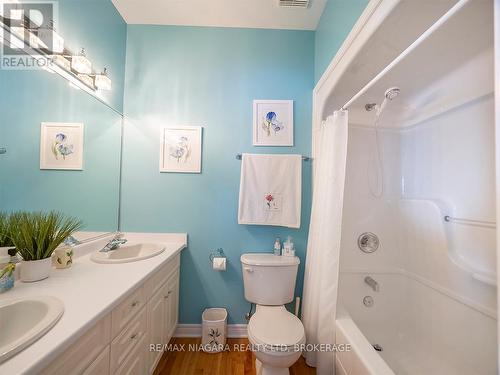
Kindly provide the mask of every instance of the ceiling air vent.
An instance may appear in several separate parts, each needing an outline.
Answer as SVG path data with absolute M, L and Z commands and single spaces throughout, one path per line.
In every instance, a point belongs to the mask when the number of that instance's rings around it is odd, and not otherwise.
M 279 0 L 279 6 L 281 7 L 300 8 L 306 8 L 309 6 L 310 0 Z

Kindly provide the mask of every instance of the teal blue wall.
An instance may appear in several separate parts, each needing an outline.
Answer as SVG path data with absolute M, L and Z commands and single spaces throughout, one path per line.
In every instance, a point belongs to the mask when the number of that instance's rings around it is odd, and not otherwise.
M 311 163 L 304 163 L 302 226 L 300 230 L 272 227 L 237 225 L 237 216 L 240 164 L 234 156 L 242 152 L 269 153 L 295 153 L 309 155 L 311 151 L 311 104 L 314 81 L 314 32 L 305 31 L 155 26 L 128 26 L 125 96 L 125 124 L 122 197 L 122 231 L 185 232 L 189 233 L 189 246 L 182 254 L 180 323 L 200 323 L 203 308 L 219 306 L 229 309 L 229 323 L 242 323 L 249 306 L 244 299 L 239 257 L 244 252 L 271 252 L 275 236 L 293 235 L 301 262 L 296 294 L 301 294 L 310 208 Z M 159 152 L 160 128 L 168 125 L 199 125 L 204 126 L 202 174 L 159 173 Z M 294 99 L 295 147 L 260 148 L 252 147 L 252 99 Z M 210 251 L 222 246 L 228 257 L 228 271 L 213 272 L 208 259 Z
M 70 87 L 67 81 L 56 75 L 43 71 L 13 71 L 0 69 L 0 147 L 8 148 L 8 153 L 0 156 L 0 210 L 47 210 L 54 209 L 78 217 L 84 221 L 87 230 L 116 230 L 118 205 L 120 141 L 120 116 L 88 94 Z M 82 46 L 87 48 L 88 55 L 98 68 L 108 66 L 113 80 L 113 89 L 105 99 L 120 111 L 123 106 L 123 88 L 125 64 L 126 24 L 109 0 L 59 0 L 59 23 L 58 31 L 65 39 L 67 45 L 77 49 Z M 84 171 L 39 170 L 40 122 L 83 122 L 85 126 Z
M 58 0 L 59 6 L 59 32 L 65 39 L 67 45 L 74 52 L 78 52 L 80 48 L 84 47 L 88 58 L 92 61 L 95 71 L 101 71 L 104 67 L 108 68 L 113 87 L 111 91 L 102 93 L 104 100 L 119 111 L 123 112 L 123 103 L 127 25 L 110 0 Z
M 328 0 L 315 33 L 315 83 L 319 80 L 359 17 L 368 3 L 368 0 Z

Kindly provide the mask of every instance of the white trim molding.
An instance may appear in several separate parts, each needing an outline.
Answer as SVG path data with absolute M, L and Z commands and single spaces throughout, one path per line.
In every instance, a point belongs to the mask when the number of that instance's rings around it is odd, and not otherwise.
M 174 337 L 202 337 L 202 324 L 178 324 L 176 329 L 174 333 Z M 247 338 L 247 324 L 227 324 L 227 338 Z

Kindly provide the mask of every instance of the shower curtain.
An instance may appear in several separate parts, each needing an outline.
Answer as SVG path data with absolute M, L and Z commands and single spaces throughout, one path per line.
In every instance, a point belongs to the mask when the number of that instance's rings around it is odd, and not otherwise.
M 304 280 L 302 319 L 305 328 L 307 344 L 335 344 L 335 318 L 338 283 L 342 214 L 347 150 L 348 120 L 348 111 L 337 111 L 322 123 L 318 136 L 320 137 L 318 150 L 315 154 L 315 160 L 313 200 L 307 249 L 306 266 Z M 306 363 L 317 368 L 317 375 L 334 374 L 334 352 L 308 351 L 306 355 Z

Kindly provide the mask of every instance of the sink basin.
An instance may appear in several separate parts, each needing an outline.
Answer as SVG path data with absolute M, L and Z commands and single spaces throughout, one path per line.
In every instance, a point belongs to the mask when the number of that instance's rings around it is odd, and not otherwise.
M 55 325 L 62 315 L 64 311 L 64 305 L 59 299 L 47 296 L 43 297 L 18 298 L 0 301 L 0 364 L 37 340 L 45 334 Z
M 140 244 L 121 245 L 118 249 L 107 252 L 102 252 L 98 251 L 93 253 L 90 259 L 95 262 L 100 263 L 120 263 L 133 262 L 153 257 L 161 253 L 166 249 L 162 244 L 148 243 L 142 243 Z

